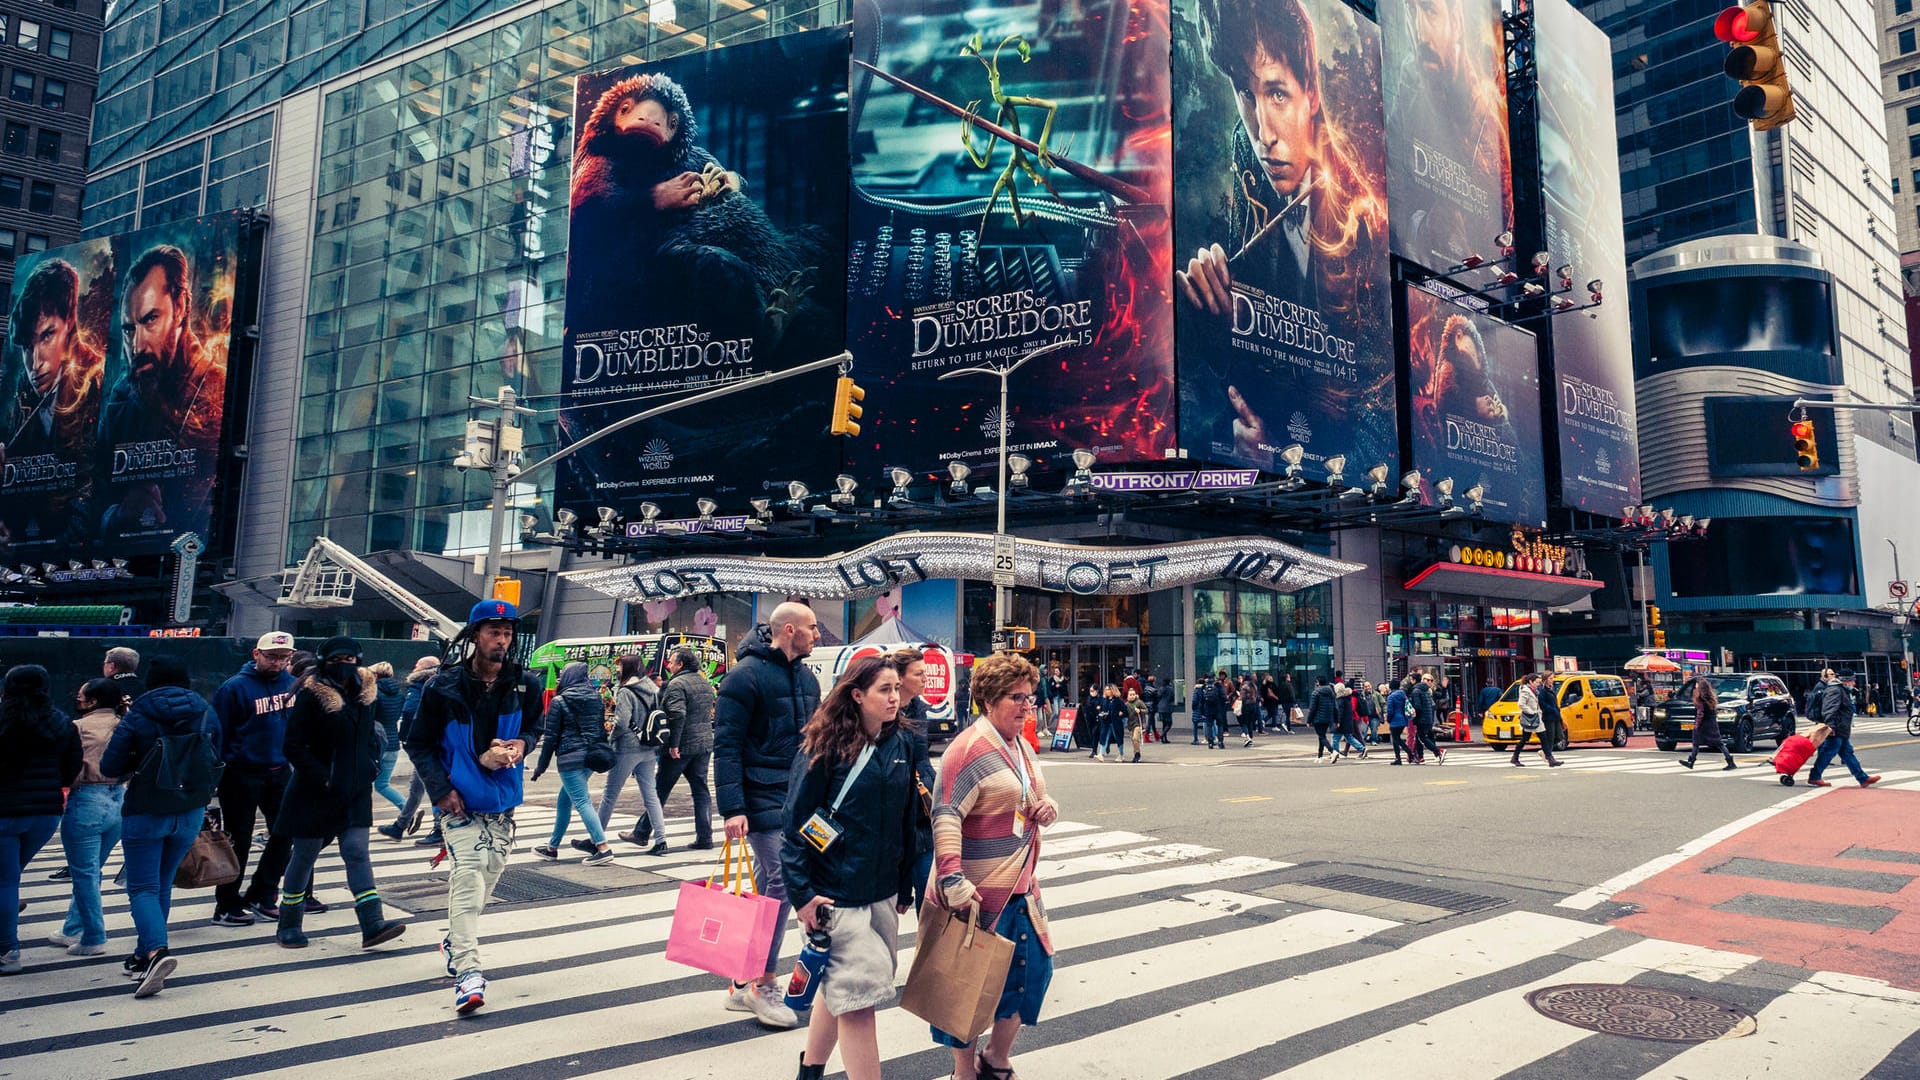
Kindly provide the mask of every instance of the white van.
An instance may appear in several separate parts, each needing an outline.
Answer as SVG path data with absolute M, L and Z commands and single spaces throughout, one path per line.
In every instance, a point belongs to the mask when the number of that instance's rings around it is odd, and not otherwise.
M 921 696 L 927 704 L 927 724 L 929 735 L 949 735 L 958 730 L 970 711 L 966 689 L 973 657 L 969 654 L 956 654 L 938 645 L 923 650 L 927 681 Z M 816 673 L 824 695 L 851 664 L 860 657 L 884 655 L 903 646 L 897 644 L 872 644 L 817 647 L 802 661 Z

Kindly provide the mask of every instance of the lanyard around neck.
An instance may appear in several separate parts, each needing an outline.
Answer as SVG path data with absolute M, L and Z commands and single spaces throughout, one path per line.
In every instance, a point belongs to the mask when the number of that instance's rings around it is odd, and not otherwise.
M 864 769 L 874 754 L 874 745 L 870 743 L 862 749 L 833 802 L 829 812 L 836 815 L 854 782 Z

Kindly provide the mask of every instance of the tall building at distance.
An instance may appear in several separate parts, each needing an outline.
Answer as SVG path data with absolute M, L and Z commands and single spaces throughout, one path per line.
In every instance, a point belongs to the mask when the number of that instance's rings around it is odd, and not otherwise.
M 0 228 L 0 289 L 11 290 L 15 255 L 61 247 L 80 236 L 82 194 L 86 183 L 90 116 L 93 108 L 103 0 L 11 0 L 0 7 L 0 76 L 7 88 L 0 104 Z M 0 310 L 0 325 L 9 314 Z

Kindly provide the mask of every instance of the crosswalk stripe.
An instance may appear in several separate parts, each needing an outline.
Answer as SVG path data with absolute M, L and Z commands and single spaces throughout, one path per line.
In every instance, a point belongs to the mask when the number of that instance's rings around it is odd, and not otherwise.
M 1526 993 L 1550 986 L 1573 983 L 1621 983 L 1690 957 L 1690 947 L 1646 938 L 1596 960 L 1576 964 L 1530 983 L 1483 997 L 1375 1037 L 1352 1044 L 1276 1074 L 1271 1080 L 1347 1080 L 1351 1077 L 1394 1073 L 1409 1060 L 1424 1061 L 1423 1075 L 1438 1080 L 1501 1076 L 1536 1059 L 1564 1050 L 1593 1033 L 1540 1015 L 1526 1001 Z
M 1090 1038 L 1049 1046 L 1019 1056 L 1020 1073 L 1032 1076 L 1144 1077 L 1195 1072 L 1302 1033 L 1347 1019 L 1357 1009 L 1376 1010 L 1549 955 L 1607 928 L 1518 911 L 1433 935 L 1388 952 L 1216 998 L 1198 1008 L 1156 1015 Z M 1387 1074 L 1400 1075 L 1408 1066 L 1403 1056 Z M 1422 1068 L 1439 1062 L 1422 1053 Z M 1274 1001 L 1286 1002 L 1285 1009 L 1272 1008 Z
M 1119 997 L 1132 997 L 1336 947 L 1398 925 L 1367 916 L 1324 911 L 1310 911 L 1258 926 L 1183 943 L 1152 947 L 1088 962 L 1058 966 L 1041 1014 L 1042 1024 L 1103 1007 Z M 711 1075 L 705 1070 L 719 1068 L 713 1075 L 730 1077 L 769 1076 L 792 1064 L 805 1038 L 800 1032 L 734 1043 L 717 1066 L 711 1054 L 696 1052 L 646 1062 L 646 1075 L 689 1077 Z M 927 1023 L 894 1007 L 877 1014 L 877 1035 L 884 1061 L 934 1049 Z M 1141 1060 L 1122 1071 L 1104 1073 L 1078 1068 L 1058 1071 L 1034 1065 L 1043 1052 L 1020 1055 L 1023 1076 L 1141 1076 Z M 616 1068 L 580 1080 L 606 1080 L 632 1072 Z M 910 955 L 903 949 L 900 966 L 903 976 L 911 964 Z
M 1839 1080 L 1871 1074 L 1893 1051 L 1914 1034 L 1920 1011 L 1920 994 L 1896 990 L 1870 980 L 1825 974 L 1800 983 L 1756 1013 L 1757 1032 L 1744 1038 L 1719 1040 L 1693 1046 L 1645 1074 L 1640 1080 L 1691 1080 L 1713 1076 L 1817 1076 L 1824 1080 Z

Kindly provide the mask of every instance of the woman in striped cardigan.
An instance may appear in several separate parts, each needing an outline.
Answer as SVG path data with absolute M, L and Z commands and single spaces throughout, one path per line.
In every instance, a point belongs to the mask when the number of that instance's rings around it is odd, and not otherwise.
M 1039 831 L 1057 820 L 1058 809 L 1021 734 L 1026 714 L 1034 708 L 1038 671 L 1018 653 L 998 653 L 975 664 L 971 681 L 972 697 L 982 712 L 973 725 L 956 736 L 943 755 L 936 786 L 933 834 L 937 887 L 932 892 L 948 910 L 961 910 L 977 902 L 983 919 L 1016 947 L 987 1041 L 979 1048 L 935 1028 L 934 1041 L 953 1049 L 955 1080 L 1011 1080 L 1010 1051 L 1022 1025 L 1036 1023 L 1052 973 L 1052 948 L 1035 874 L 1040 852 Z

